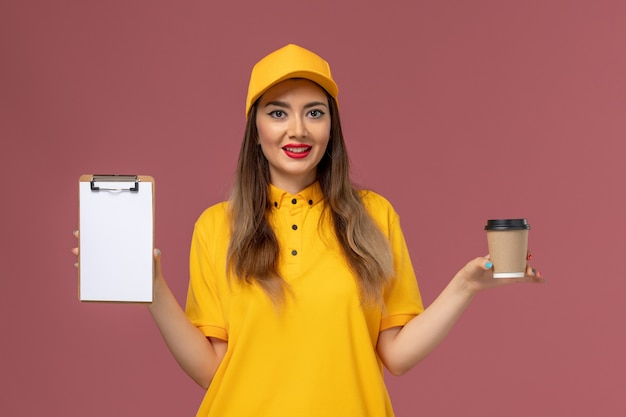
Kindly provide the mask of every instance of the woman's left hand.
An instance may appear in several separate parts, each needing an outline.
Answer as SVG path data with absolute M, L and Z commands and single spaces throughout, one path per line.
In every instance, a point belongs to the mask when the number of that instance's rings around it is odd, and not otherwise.
M 493 278 L 493 265 L 488 256 L 476 258 L 469 262 L 457 273 L 456 278 L 461 279 L 471 292 L 476 293 L 486 289 L 495 287 L 517 283 L 531 283 L 544 284 L 545 280 L 540 272 L 534 268 L 527 261 L 525 276 L 518 278 Z M 529 252 L 527 259 L 530 260 L 532 256 Z

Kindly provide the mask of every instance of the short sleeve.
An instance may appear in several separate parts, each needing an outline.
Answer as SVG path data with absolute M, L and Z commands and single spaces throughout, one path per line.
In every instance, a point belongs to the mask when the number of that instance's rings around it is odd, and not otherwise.
M 227 326 L 224 314 L 224 304 L 226 296 L 225 287 L 227 289 L 225 256 L 228 242 L 226 217 L 224 203 L 208 209 L 200 216 L 195 225 L 191 243 L 189 267 L 190 276 L 186 304 L 186 314 L 189 319 L 205 336 L 228 340 Z
M 408 250 L 400 224 L 399 217 L 395 214 L 390 225 L 389 234 L 389 239 L 393 253 L 395 274 L 391 281 L 390 286 L 386 289 L 384 297 L 385 305 L 381 321 L 381 331 L 392 327 L 403 326 L 414 317 L 421 313 L 424 309 L 416 278 Z
M 371 191 L 361 191 L 362 199 L 370 214 L 378 225 L 383 233 L 387 237 L 391 247 L 394 263 L 394 275 L 384 293 L 384 306 L 381 318 L 380 331 L 399 326 L 403 326 L 424 310 L 421 296 L 409 253 L 401 227 L 399 216 L 391 204 L 383 197 Z

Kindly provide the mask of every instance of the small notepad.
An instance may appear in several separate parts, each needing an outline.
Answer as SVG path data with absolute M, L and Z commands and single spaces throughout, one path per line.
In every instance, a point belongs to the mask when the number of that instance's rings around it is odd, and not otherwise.
M 151 302 L 153 293 L 154 204 L 154 178 L 147 176 L 115 175 L 82 175 L 79 180 L 79 297 L 81 301 L 138 302 Z

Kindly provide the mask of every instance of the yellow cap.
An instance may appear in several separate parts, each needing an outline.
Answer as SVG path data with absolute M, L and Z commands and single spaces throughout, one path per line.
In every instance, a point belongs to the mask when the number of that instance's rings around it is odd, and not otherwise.
M 246 103 L 246 118 L 252 106 L 259 97 L 275 84 L 290 78 L 302 78 L 310 80 L 316 83 L 326 90 L 333 98 L 337 101 L 338 88 L 332 77 L 329 64 L 319 56 L 312 52 L 297 45 L 290 44 L 269 54 L 259 61 L 254 67 L 251 74 Z

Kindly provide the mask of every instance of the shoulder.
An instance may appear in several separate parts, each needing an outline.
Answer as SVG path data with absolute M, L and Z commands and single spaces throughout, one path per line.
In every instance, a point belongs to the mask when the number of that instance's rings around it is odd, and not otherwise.
M 395 212 L 395 210 L 390 202 L 383 196 L 373 191 L 369 190 L 358 190 L 359 195 L 364 205 L 368 210 L 373 211 L 380 212 L 378 211 L 387 212 Z
M 383 196 L 371 190 L 358 190 L 359 196 L 360 196 L 364 206 L 370 215 L 380 224 L 388 223 L 389 224 L 393 223 L 398 219 L 398 214 L 390 202 Z
M 213 230 L 225 226 L 227 229 L 229 225 L 228 217 L 229 219 L 229 205 L 228 201 L 223 201 L 207 208 L 200 215 L 195 223 L 196 229 L 204 229 L 209 228 Z

